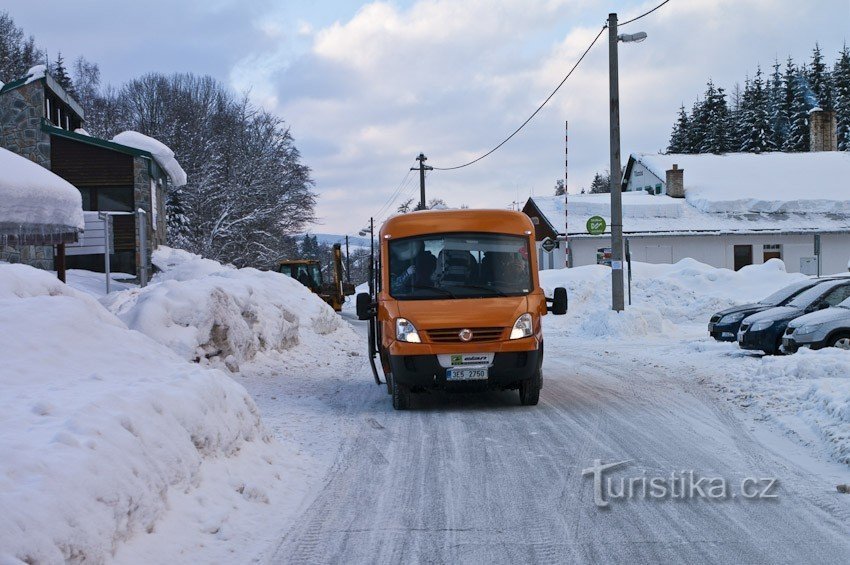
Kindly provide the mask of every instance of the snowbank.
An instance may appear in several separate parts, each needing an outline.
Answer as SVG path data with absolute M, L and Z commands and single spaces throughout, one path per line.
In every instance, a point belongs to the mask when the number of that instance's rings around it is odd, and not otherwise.
M 48 170 L 29 160 L 0 147 L 0 233 L 14 234 L 49 233 L 64 233 L 82 230 L 84 225 L 81 194 L 74 186 Z
M 170 178 L 173 185 L 178 187 L 187 184 L 187 175 L 175 158 L 174 153 L 170 148 L 158 140 L 135 131 L 125 131 L 112 138 L 113 142 L 145 151 L 151 153 L 156 161 L 166 172 Z
M 360 341 L 352 329 L 324 302 L 295 280 L 275 272 L 265 272 L 250 268 L 237 269 L 182 251 L 161 247 L 154 253 L 153 261 L 161 270 L 146 288 L 114 293 L 103 299 L 104 304 L 131 328 L 141 332 L 171 349 L 184 359 L 204 363 L 225 364 L 232 372 L 261 352 L 281 352 L 301 363 L 321 362 L 330 341 L 341 349 L 358 350 Z
M 49 273 L 20 265 L 0 265 L 0 332 L 3 336 L 3 369 L 0 373 L 0 514 L 0 563 L 104 562 L 122 542 L 154 530 L 174 500 L 183 500 L 192 492 L 204 492 L 204 499 L 194 502 L 198 519 L 181 527 L 212 532 L 228 528 L 227 515 L 247 506 L 275 505 L 280 487 L 280 446 L 266 438 L 255 404 L 246 391 L 223 373 L 191 364 L 142 334 L 129 329 L 91 297 L 62 284 Z
M 692 259 L 685 259 L 675 264 L 661 264 L 633 263 L 632 306 L 619 314 L 611 311 L 611 268 L 593 265 L 567 269 L 541 271 L 540 278 L 547 296 L 551 296 L 554 288 L 560 286 L 567 288 L 569 299 L 569 313 L 561 320 L 555 317 L 547 318 L 547 325 L 563 328 L 568 334 L 590 337 L 604 337 L 655 334 L 669 335 L 683 331 L 681 326 L 704 325 L 713 313 L 733 305 L 756 301 L 793 282 L 807 278 L 803 275 L 786 273 L 783 261 L 773 259 L 762 265 L 752 265 L 737 271 L 715 268 Z
M 734 344 L 713 343 L 706 339 L 690 344 L 690 351 L 698 357 L 689 359 L 716 371 L 712 379 L 718 389 L 743 408 L 758 411 L 760 419 L 766 419 L 776 425 L 784 432 L 807 444 L 819 444 L 826 455 L 846 464 L 850 464 L 850 352 L 831 348 L 815 351 L 803 349 L 790 356 L 758 356 L 743 352 Z

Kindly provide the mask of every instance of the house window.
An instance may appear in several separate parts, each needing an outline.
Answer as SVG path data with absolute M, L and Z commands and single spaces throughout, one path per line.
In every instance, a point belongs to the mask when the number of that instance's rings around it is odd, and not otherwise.
M 81 193 L 83 210 L 88 211 L 134 211 L 134 195 L 133 188 L 121 188 L 83 187 L 79 189 Z
M 782 248 L 781 244 L 765 244 L 763 247 L 763 261 L 766 262 L 772 259 L 782 259 Z
M 744 267 L 753 264 L 753 245 L 734 245 L 734 270 L 737 271 Z

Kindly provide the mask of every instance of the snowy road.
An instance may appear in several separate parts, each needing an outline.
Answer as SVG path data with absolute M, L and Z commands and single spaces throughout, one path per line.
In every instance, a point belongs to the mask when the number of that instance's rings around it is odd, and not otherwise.
M 375 386 L 364 362 L 355 363 L 351 374 L 313 381 L 315 397 L 322 405 L 291 432 L 312 439 L 316 455 L 334 445 L 324 478 L 316 477 L 314 493 L 281 539 L 264 557 L 270 563 L 361 562 L 511 563 L 522 562 L 661 562 L 778 563 L 844 562 L 850 553 L 850 498 L 834 492 L 843 469 L 811 460 L 799 447 L 753 422 L 744 421 L 736 410 L 697 381 L 690 366 L 665 366 L 641 347 L 624 345 L 619 352 L 600 350 L 600 342 L 565 342 L 547 345 L 544 386 L 539 407 L 519 407 L 515 391 L 480 395 L 430 395 L 417 397 L 410 412 L 393 412 L 384 388 Z M 732 492 L 743 477 L 778 477 L 776 500 L 613 500 L 606 510 L 594 506 L 592 479 L 581 474 L 596 458 L 605 462 L 632 461 L 612 477 L 666 477 L 675 471 L 693 470 L 700 476 L 727 478 Z M 267 421 L 274 416 L 260 399 Z

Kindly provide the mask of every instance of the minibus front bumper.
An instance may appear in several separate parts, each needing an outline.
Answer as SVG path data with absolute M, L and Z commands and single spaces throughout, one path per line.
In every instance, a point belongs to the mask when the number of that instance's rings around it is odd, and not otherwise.
M 447 369 L 441 365 L 436 354 L 410 355 L 388 355 L 394 382 L 416 389 L 436 389 L 461 391 L 516 388 L 520 382 L 532 378 L 541 366 L 543 354 L 542 348 L 532 350 L 520 351 L 496 352 L 488 369 L 487 380 L 447 380 Z

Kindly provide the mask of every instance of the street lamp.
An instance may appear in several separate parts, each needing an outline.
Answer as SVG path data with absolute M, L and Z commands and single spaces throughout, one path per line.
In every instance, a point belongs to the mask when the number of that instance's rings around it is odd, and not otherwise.
M 617 35 L 617 13 L 610 13 L 608 18 L 609 38 L 609 78 L 610 100 L 610 180 L 611 206 L 612 294 L 612 309 L 619 312 L 624 310 L 623 243 L 621 173 L 618 68 L 618 41 L 629 42 L 642 42 L 648 35 L 644 32 Z
M 370 222 L 368 230 L 364 228 L 358 232 L 361 237 L 368 235 L 369 233 L 370 239 L 370 248 L 371 250 L 369 264 L 369 276 L 368 283 L 370 296 L 374 296 L 374 259 L 375 255 L 374 248 L 374 218 L 370 218 Z

